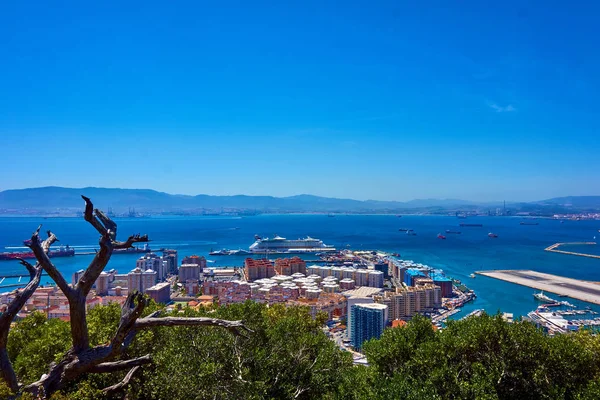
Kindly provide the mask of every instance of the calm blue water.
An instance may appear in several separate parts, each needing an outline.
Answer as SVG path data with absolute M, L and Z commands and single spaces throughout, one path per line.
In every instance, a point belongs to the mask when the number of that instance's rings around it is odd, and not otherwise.
M 184 217 L 137 219 L 118 219 L 120 239 L 132 233 L 147 233 L 153 241 L 152 248 L 169 247 L 179 250 L 179 259 L 186 255 L 196 254 L 205 256 L 217 266 L 242 265 L 244 257 L 211 257 L 207 254 L 212 248 L 247 249 L 256 234 L 271 236 L 275 233 L 292 239 L 308 235 L 321 239 L 326 243 L 341 248 L 348 246 L 354 249 L 377 249 L 400 253 L 402 257 L 443 269 L 447 275 L 461 280 L 476 291 L 479 299 L 463 308 L 463 314 L 482 307 L 489 312 L 503 311 L 523 315 L 535 308 L 537 303 L 532 298 L 533 289 L 479 276 L 474 279 L 468 277 L 474 270 L 495 269 L 529 269 L 581 279 L 600 281 L 600 260 L 545 252 L 544 248 L 556 242 L 593 241 L 600 228 L 600 221 L 561 221 L 539 219 L 537 226 L 520 226 L 520 218 L 498 217 L 480 217 L 465 219 L 437 216 L 412 216 L 342 215 L 331 218 L 324 215 L 263 215 L 251 217 Z M 0 249 L 22 246 L 22 241 L 30 236 L 39 223 L 56 233 L 62 243 L 74 246 L 92 246 L 98 242 L 98 235 L 83 219 L 71 218 L 0 218 Z M 93 256 L 78 256 L 71 258 L 54 258 L 54 262 L 69 279 L 73 271 L 86 267 Z M 108 266 L 124 273 L 132 269 L 139 255 L 115 255 Z M 0 275 L 25 272 L 18 262 L 0 261 Z M 573 246 L 565 250 L 600 254 L 599 246 Z M 459 222 L 482 223 L 485 227 L 458 227 Z M 417 231 L 417 236 L 409 236 L 397 230 L 408 227 Z M 461 230 L 461 235 L 445 234 L 446 229 Z M 439 232 L 447 235 L 447 241 L 435 238 Z M 500 235 L 495 240 L 487 237 L 488 231 Z M 574 300 L 568 300 L 575 304 L 584 305 Z M 7 279 L 3 284 L 16 281 Z

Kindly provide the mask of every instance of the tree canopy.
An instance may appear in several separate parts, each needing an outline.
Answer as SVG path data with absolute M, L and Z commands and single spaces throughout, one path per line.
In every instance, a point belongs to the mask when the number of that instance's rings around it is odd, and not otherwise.
M 550 337 L 528 322 L 507 323 L 499 316 L 482 316 L 449 323 L 446 329 L 436 332 L 427 318 L 416 317 L 404 328 L 386 329 L 380 339 L 369 340 L 363 347 L 370 366 L 355 366 L 349 353 L 340 350 L 322 331 L 323 317 L 311 318 L 308 308 L 276 306 L 247 302 L 242 304 L 193 310 L 188 308 L 172 312 L 181 317 L 211 317 L 245 321 L 252 334 L 241 336 L 216 327 L 158 327 L 149 329 L 137 336 L 129 348 L 127 357 L 138 357 L 151 352 L 154 360 L 133 377 L 123 392 L 128 398 L 163 399 L 428 399 L 600 399 L 600 339 L 587 331 Z M 19 379 L 26 383 L 36 380 L 50 363 L 59 359 L 70 346 L 69 325 L 59 320 L 47 320 L 43 314 L 35 313 L 16 324 L 9 337 L 9 353 Z M 109 399 L 116 395 L 103 393 L 100 389 L 123 380 L 125 371 L 108 374 L 89 374 L 53 395 L 52 399 Z M 91 343 L 97 345 L 109 340 L 119 322 L 121 310 L 118 305 L 97 306 L 89 312 L 88 321 Z M 150 304 L 147 312 L 157 309 L 156 304 Z

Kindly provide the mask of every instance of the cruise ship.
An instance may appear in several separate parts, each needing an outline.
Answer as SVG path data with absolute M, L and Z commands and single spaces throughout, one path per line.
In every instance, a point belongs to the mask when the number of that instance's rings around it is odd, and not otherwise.
M 257 235 L 255 237 L 256 241 L 249 247 L 250 252 L 254 254 L 283 254 L 306 253 L 329 252 L 335 252 L 336 248 L 324 244 L 322 240 L 309 237 L 303 239 L 291 240 L 278 236 L 277 235 L 271 238 L 263 238 Z

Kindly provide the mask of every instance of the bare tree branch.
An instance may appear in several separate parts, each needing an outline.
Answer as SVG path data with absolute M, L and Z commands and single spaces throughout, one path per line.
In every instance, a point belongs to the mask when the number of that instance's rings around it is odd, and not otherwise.
M 94 208 L 93 204 L 89 198 L 83 195 L 81 197 L 83 198 L 86 204 L 84 215 L 84 219 L 89 223 L 103 236 L 107 236 L 107 230 L 103 224 L 94 216 Z
M 21 264 L 27 267 L 30 273 L 30 280 L 24 289 L 16 291 L 15 298 L 9 303 L 5 312 L 0 315 L 0 376 L 15 394 L 18 390 L 18 381 L 9 359 L 6 348 L 8 340 L 8 335 L 11 324 L 15 317 L 35 291 L 40 282 L 42 271 L 41 267 L 38 262 L 35 267 L 23 259 L 20 259 Z
M 89 370 L 90 373 L 106 373 L 113 372 L 126 369 L 151 363 L 151 357 L 149 354 L 144 356 L 128 360 L 101 363 L 97 365 Z
M 97 279 L 108 263 L 112 254 L 112 242 L 108 236 L 102 236 L 100 240 L 100 250 L 95 255 L 93 259 L 77 283 L 75 290 L 86 296 L 89 292 Z
M 38 269 L 40 269 L 40 275 L 41 273 L 41 268 L 38 262 L 35 267 L 34 266 L 24 259 L 20 258 L 16 258 L 20 263 L 22 265 L 26 267 L 30 275 L 30 280 L 33 280 Z
M 71 333 L 73 344 L 71 348 L 58 363 L 53 363 L 46 374 L 40 380 L 20 389 L 12 372 L 13 382 L 11 388 L 32 394 L 36 398 L 48 398 L 56 391 L 61 389 L 89 373 L 102 373 L 132 368 L 123 381 L 105 389 L 105 393 L 123 389 L 130 381 L 134 373 L 139 370 L 140 366 L 152 362 L 149 355 L 129 360 L 110 361 L 120 358 L 141 329 L 163 326 L 212 326 L 224 328 L 239 336 L 245 336 L 245 332 L 253 332 L 240 321 L 231 321 L 209 318 L 182 318 L 172 317 L 158 318 L 160 310 L 144 318 L 140 318 L 149 300 L 140 293 L 131 292 L 122 308 L 120 323 L 110 343 L 90 348 L 86 314 L 86 297 L 94 283 L 111 258 L 114 249 L 129 248 L 135 243 L 149 241 L 147 235 L 133 235 L 123 242 L 116 241 L 117 224 L 101 211 L 94 208 L 90 199 L 82 195 L 86 205 L 84 217 L 100 234 L 100 249 L 74 288 L 70 287 L 48 257 L 49 248 L 58 238 L 48 230 L 48 239 L 42 242 L 39 239 L 39 228 L 33 233 L 29 246 L 35 255 L 38 262 L 35 267 L 24 260 L 20 260 L 37 284 L 31 283 L 32 286 L 38 285 L 43 268 L 67 297 L 69 304 Z M 0 361 L 3 375 L 7 371 L 12 371 L 8 357 L 3 358 L 0 347 Z M 13 306 L 17 313 L 21 307 Z M 4 379 L 10 381 L 10 377 Z
M 48 238 L 40 243 L 39 234 L 41 224 L 36 231 L 32 235 L 30 242 L 28 243 L 28 247 L 32 250 L 38 262 L 65 295 L 67 298 L 72 297 L 72 290 L 62 275 L 54 265 L 47 254 L 51 245 L 58 240 L 54 234 L 50 231 L 47 231 L 48 235 Z
M 117 231 L 117 224 L 108 217 L 99 209 L 94 209 L 94 212 L 96 216 L 101 222 L 109 233 L 111 233 L 111 238 L 113 241 L 116 239 Z
M 137 234 L 135 235 L 129 236 L 129 237 L 126 241 L 122 242 L 113 242 L 113 248 L 116 249 L 124 249 L 132 247 L 134 243 L 147 242 L 149 242 L 148 236 L 146 234 L 144 235 Z
M 110 393 L 120 391 L 124 389 L 129 383 L 133 376 L 141 367 L 139 366 L 135 366 L 128 372 L 122 381 L 116 384 L 106 388 L 102 390 L 104 393 Z
M 137 331 L 135 327 L 136 321 L 141 315 L 148 302 L 146 298 L 140 292 L 134 292 L 129 294 L 122 308 L 122 313 L 120 322 L 116 332 L 111 342 L 113 353 L 116 352 L 121 351 L 121 346 L 127 343 L 127 347 L 130 344 Z

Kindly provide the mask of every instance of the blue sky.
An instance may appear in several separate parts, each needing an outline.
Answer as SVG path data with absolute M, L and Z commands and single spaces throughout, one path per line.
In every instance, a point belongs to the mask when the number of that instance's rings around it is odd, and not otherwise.
M 0 190 L 48 185 L 147 188 L 182 194 L 264 194 L 282 196 L 304 193 L 361 199 L 406 200 L 417 198 L 458 198 L 476 200 L 533 200 L 565 195 L 600 195 L 598 160 L 600 137 L 598 117 L 600 56 L 598 29 L 600 6 L 593 2 L 442 2 L 357 2 L 153 2 L 4 2 L 0 7 Z

